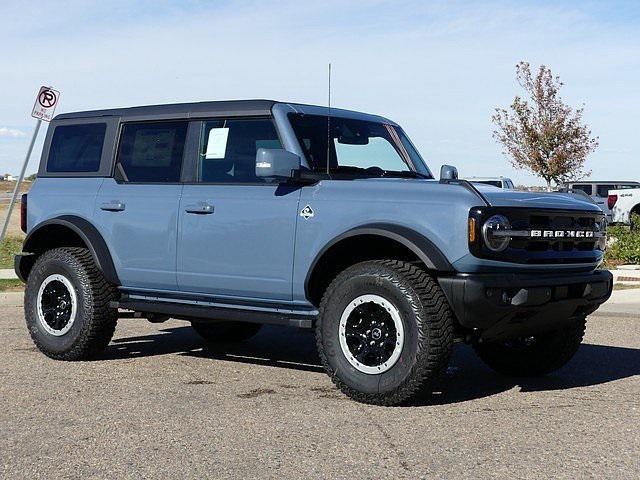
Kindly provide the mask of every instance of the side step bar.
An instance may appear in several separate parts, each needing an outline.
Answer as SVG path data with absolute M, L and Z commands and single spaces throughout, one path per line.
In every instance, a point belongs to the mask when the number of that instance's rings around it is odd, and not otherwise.
M 235 305 L 199 300 L 192 300 L 172 298 L 150 297 L 139 295 L 129 295 L 125 293 L 120 301 L 111 302 L 111 307 L 135 311 L 134 315 L 126 315 L 136 317 L 138 312 L 167 315 L 173 318 L 189 320 L 195 319 L 202 320 L 208 319 L 213 320 L 236 321 L 299 327 L 300 328 L 313 328 L 317 314 L 317 310 L 302 310 L 298 311 L 279 308 L 255 307 L 247 305 Z

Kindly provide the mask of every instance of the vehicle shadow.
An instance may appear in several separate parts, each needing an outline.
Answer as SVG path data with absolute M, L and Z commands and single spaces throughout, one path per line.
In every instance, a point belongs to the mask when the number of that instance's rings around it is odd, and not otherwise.
M 153 334 L 133 337 L 115 338 L 100 359 L 106 360 L 164 355 L 174 353 L 189 356 L 241 363 L 247 363 L 306 371 L 323 372 L 316 350 L 314 336 L 311 331 L 275 326 L 264 326 L 257 335 L 245 342 L 227 343 L 208 343 L 195 333 L 190 326 L 165 328 Z
M 582 344 L 573 359 L 561 369 L 546 376 L 529 378 L 508 377 L 495 372 L 484 364 L 475 354 L 472 348 L 466 345 L 456 347 L 447 372 L 438 380 L 429 393 L 418 398 L 412 404 L 413 406 L 426 405 L 437 405 L 457 403 L 485 397 L 506 391 L 518 386 L 522 392 L 565 390 L 577 387 L 591 386 L 640 375 L 640 349 L 592 344 Z
M 571 362 L 561 369 L 547 376 L 538 378 L 516 378 L 500 375 L 484 365 L 469 346 L 463 345 L 456 346 L 447 372 L 426 394 L 416 399 L 410 406 L 422 406 L 458 403 L 489 396 L 509 390 L 518 385 L 523 392 L 559 390 L 596 385 L 634 376 L 640 374 L 640 349 L 592 344 L 583 344 Z M 323 372 L 315 347 L 315 338 L 312 332 L 284 327 L 266 326 L 254 337 L 246 342 L 234 343 L 206 344 L 190 327 L 166 328 L 150 335 L 116 338 L 100 359 L 105 360 L 155 356 L 175 353 L 187 356 L 313 372 Z

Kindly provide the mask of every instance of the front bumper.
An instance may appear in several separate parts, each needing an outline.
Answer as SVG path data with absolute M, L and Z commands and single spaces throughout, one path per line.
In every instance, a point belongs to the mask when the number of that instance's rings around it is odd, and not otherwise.
M 592 313 L 610 297 L 613 284 L 612 274 L 604 269 L 592 272 L 577 274 L 534 275 L 526 274 L 460 274 L 453 276 L 440 277 L 438 280 L 461 327 L 474 331 L 481 340 L 496 340 L 538 334 L 554 330 L 570 322 L 574 318 Z

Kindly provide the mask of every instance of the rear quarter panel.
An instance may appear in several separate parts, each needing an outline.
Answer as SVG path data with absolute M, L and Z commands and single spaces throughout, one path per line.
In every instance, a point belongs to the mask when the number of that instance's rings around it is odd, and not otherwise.
M 617 195 L 618 197 L 616 203 L 611 211 L 612 216 L 611 218 L 613 223 L 619 223 L 630 224 L 630 213 L 636 206 L 640 205 L 640 189 L 622 189 L 620 190 L 610 190 L 608 195 Z
M 91 222 L 92 220 L 95 201 L 98 190 L 104 179 L 97 177 L 91 178 L 38 178 L 31 187 L 28 197 L 27 234 L 35 227 L 46 220 L 63 215 L 75 215 Z

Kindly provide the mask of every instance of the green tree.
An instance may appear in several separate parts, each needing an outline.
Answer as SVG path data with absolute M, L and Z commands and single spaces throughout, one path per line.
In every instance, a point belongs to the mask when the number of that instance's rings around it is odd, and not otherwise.
M 574 109 L 563 102 L 558 92 L 563 85 L 558 76 L 554 76 L 549 68 L 542 64 L 534 78 L 528 62 L 520 62 L 516 67 L 516 79 L 525 92 L 525 97 L 516 96 L 509 109 L 496 108 L 492 120 L 495 126 L 493 137 L 502 145 L 504 154 L 515 168 L 527 170 L 545 179 L 547 190 L 551 190 L 552 182 L 557 185 L 588 176 L 591 172 L 583 170 L 587 156 L 597 148 L 599 142 L 597 137 L 592 137 L 589 128 L 581 122 L 584 108 Z

